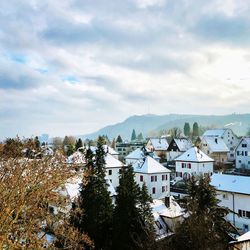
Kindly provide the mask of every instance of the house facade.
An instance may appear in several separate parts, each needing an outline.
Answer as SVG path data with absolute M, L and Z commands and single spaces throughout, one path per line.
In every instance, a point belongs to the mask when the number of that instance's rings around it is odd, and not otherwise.
M 185 152 L 192 147 L 192 141 L 190 139 L 186 138 L 174 138 L 170 143 L 167 150 L 167 160 L 170 161 L 174 160 L 176 158 Z
M 121 161 L 118 160 L 113 156 L 108 153 L 107 153 L 105 157 L 105 162 L 106 176 L 106 180 L 107 178 L 115 189 L 119 186 L 119 178 L 121 169 L 125 166 L 124 165 Z
M 229 149 L 223 140 L 219 137 L 213 137 L 205 136 L 201 138 L 200 148 L 202 151 L 213 159 L 214 159 L 216 165 L 224 164 L 228 159 L 228 154 L 230 151 Z
M 180 177 L 184 179 L 188 179 L 193 175 L 202 175 L 207 174 L 212 175 L 213 171 L 214 160 L 207 155 L 199 149 L 196 147 L 192 147 L 180 156 L 175 159 L 176 169 L 176 177 Z
M 229 150 L 228 154 L 227 152 L 227 157 L 228 161 L 234 161 L 235 159 L 235 149 L 237 146 L 239 142 L 239 138 L 234 133 L 231 129 L 227 128 L 223 128 L 221 129 L 217 129 L 207 130 L 203 135 L 203 137 L 206 136 L 208 137 L 221 138 L 227 146 Z
M 250 170 L 250 138 L 248 137 L 246 138 L 242 138 L 239 143 L 235 150 L 236 154 L 236 159 L 235 164 L 237 169 L 243 169 Z
M 239 229 L 243 232 L 246 232 L 250 230 L 250 177 L 244 176 L 235 175 L 219 174 L 213 174 L 211 178 L 211 184 L 215 187 L 217 191 L 217 195 L 220 200 L 220 205 L 229 208 L 231 212 L 227 215 L 227 219 Z
M 157 155 L 158 156 L 162 158 L 166 158 L 167 149 L 169 145 L 166 138 L 161 138 L 161 137 L 159 138 L 150 138 L 147 143 L 146 146 L 147 149 L 152 152 L 155 152 Z
M 146 156 L 143 160 L 140 160 L 136 162 L 132 165 L 134 170 L 136 183 L 137 182 L 142 188 L 143 183 L 145 183 L 148 189 L 148 193 L 150 194 L 153 199 L 158 199 L 163 198 L 170 195 L 170 170 L 166 168 L 158 162 L 151 157 L 150 156 Z

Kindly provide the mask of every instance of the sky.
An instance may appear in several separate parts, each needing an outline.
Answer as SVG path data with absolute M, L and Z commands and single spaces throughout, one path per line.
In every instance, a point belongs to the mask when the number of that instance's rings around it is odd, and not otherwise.
M 175 1 L 165 0 L 47 0 L 10 0 L 1 2 L 0 17 L 0 139 L 17 135 L 28 137 L 47 133 L 53 136 L 76 135 L 92 132 L 106 125 L 120 122 L 131 115 L 151 113 L 158 114 L 178 113 L 183 114 L 214 114 L 249 113 L 250 91 L 250 2 L 245 0 L 194 0 L 181 0 Z

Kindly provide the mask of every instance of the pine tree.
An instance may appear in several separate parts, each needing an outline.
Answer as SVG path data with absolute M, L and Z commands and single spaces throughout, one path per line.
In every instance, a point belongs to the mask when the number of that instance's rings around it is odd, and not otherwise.
M 40 149 L 40 142 L 38 136 L 36 136 L 34 141 L 35 145 L 36 150 L 37 149 Z
M 93 240 L 96 249 L 110 249 L 111 241 L 111 231 L 112 221 L 113 207 L 112 202 L 109 191 L 107 190 L 108 186 L 105 179 L 105 153 L 103 147 L 102 141 L 99 137 L 97 144 L 96 152 L 94 157 L 90 149 L 87 150 L 86 157 L 87 162 L 85 175 L 83 181 L 80 192 L 80 196 L 74 210 L 72 218 L 72 222 L 83 234 L 83 232 L 87 233 L 91 240 Z
M 142 133 L 139 133 L 138 137 L 137 135 L 137 140 L 139 141 L 143 141 L 143 137 Z
M 190 125 L 187 121 L 184 125 L 184 135 L 188 137 L 190 136 L 191 130 Z
M 75 148 L 76 150 L 84 146 L 83 145 L 81 138 L 79 138 L 76 143 L 75 146 Z
M 136 134 L 135 129 L 133 129 L 131 137 L 131 141 L 135 141 L 137 137 Z
M 227 249 L 227 245 L 230 240 L 229 233 L 234 231 L 233 226 L 225 220 L 225 216 L 228 214 L 229 210 L 218 205 L 219 201 L 216 197 L 216 189 L 210 185 L 210 178 L 207 176 L 196 179 L 192 177 L 188 185 L 188 195 L 182 202 L 182 206 L 184 206 L 189 214 L 189 215 L 177 229 L 176 233 L 173 239 L 173 249 L 183 249 L 185 243 L 185 249 L 190 250 L 201 250 L 199 249 L 207 250 L 212 249 L 216 250 Z
M 112 141 L 111 146 L 111 148 L 115 149 L 116 147 L 116 142 L 115 137 Z
M 145 186 L 141 192 L 138 184 L 135 183 L 133 169 L 130 165 L 128 168 L 122 172 L 117 190 L 116 206 L 114 211 L 114 215 L 113 222 L 114 220 L 113 231 L 113 244 L 112 249 L 119 249 L 123 250 L 134 249 L 151 249 L 151 243 L 154 242 L 154 236 L 151 222 L 152 218 L 152 214 L 150 212 L 149 201 L 150 199 L 148 195 Z M 149 248 L 149 240 L 152 240 Z
M 199 127 L 197 122 L 196 121 L 193 125 L 193 136 L 197 137 L 198 135 L 199 137 Z
M 123 141 L 120 135 L 119 134 L 116 140 L 117 143 L 122 143 Z

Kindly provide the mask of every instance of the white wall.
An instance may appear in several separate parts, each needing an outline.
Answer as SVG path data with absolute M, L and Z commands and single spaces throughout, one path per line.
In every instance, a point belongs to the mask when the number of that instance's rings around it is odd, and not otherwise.
M 245 167 L 246 169 L 250 169 L 250 146 L 244 138 L 240 143 L 236 150 L 236 168 L 241 168 Z M 248 146 L 246 147 L 242 147 L 242 144 L 246 144 Z
M 217 191 L 218 198 L 221 200 L 220 205 L 223 206 L 224 206 L 237 213 L 239 209 L 247 211 L 250 211 L 250 195 L 247 195 L 235 193 L 234 194 L 227 192 Z M 229 213 L 227 217 L 228 220 L 233 223 L 235 218 L 235 226 L 243 230 L 244 228 L 243 224 L 244 225 L 248 225 L 248 230 L 250 230 L 250 218 L 244 218 L 237 215 L 234 216 L 233 213 Z M 233 208 L 233 202 L 234 204 L 234 211 Z
M 139 184 L 141 188 L 143 184 L 144 181 L 145 182 L 149 193 L 153 199 L 158 199 L 170 195 L 170 173 L 163 173 L 151 174 L 139 173 L 135 173 L 135 179 L 138 184 Z M 157 176 L 157 181 L 155 182 L 156 181 L 151 182 L 151 176 Z M 167 180 L 162 180 L 162 175 L 167 175 Z M 152 190 L 154 186 L 156 190 L 155 194 L 152 193 Z M 162 192 L 162 186 L 165 186 L 165 192 Z M 140 180 L 140 176 L 143 176 L 143 182 L 141 182 Z
M 205 173 L 212 174 L 213 172 L 213 162 L 206 162 L 202 163 L 192 162 L 186 162 L 176 161 L 176 172 L 181 172 L 183 177 L 184 173 L 187 173 L 191 175 L 204 175 Z M 182 168 L 182 163 L 186 164 L 186 167 Z M 188 164 L 191 164 L 191 168 L 187 168 Z
M 117 167 L 118 168 L 106 168 L 106 175 L 107 179 L 109 179 L 115 189 L 116 189 L 117 186 L 119 186 L 119 176 L 120 176 L 119 172 L 121 168 Z M 109 175 L 109 170 L 112 170 L 112 175 Z

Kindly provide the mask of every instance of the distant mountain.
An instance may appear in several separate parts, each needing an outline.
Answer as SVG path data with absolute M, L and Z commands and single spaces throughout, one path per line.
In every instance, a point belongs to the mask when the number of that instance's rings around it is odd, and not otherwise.
M 219 128 L 226 127 L 230 128 L 239 136 L 245 135 L 247 131 L 250 126 L 250 114 L 241 114 L 219 115 L 185 115 L 179 114 L 157 115 L 149 114 L 147 115 L 138 115 L 132 116 L 128 118 L 124 121 L 116 124 L 107 126 L 93 133 L 79 136 L 84 139 L 88 138 L 90 139 L 94 139 L 98 137 L 98 135 L 107 135 L 111 139 L 116 137 L 120 134 L 123 139 L 130 139 L 133 128 L 138 133 L 142 132 L 144 136 L 148 136 L 148 135 L 161 130 L 166 130 L 174 127 L 178 127 L 183 129 L 185 122 L 189 122 L 191 127 L 194 122 L 198 122 L 199 125 L 206 127 L 211 127 Z

